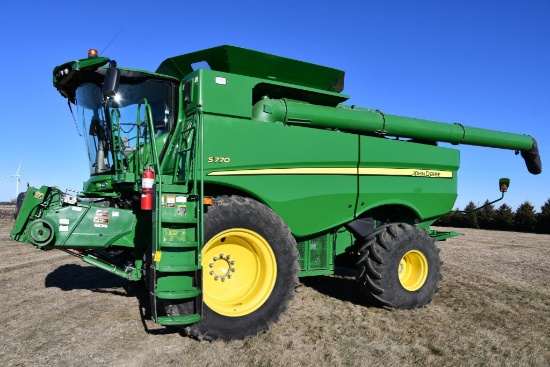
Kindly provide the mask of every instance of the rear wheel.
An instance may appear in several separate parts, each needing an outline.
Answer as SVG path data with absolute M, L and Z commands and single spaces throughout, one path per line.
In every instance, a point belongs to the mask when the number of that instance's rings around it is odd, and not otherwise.
M 433 296 L 438 290 L 438 283 L 440 279 L 440 263 L 439 250 L 435 245 L 433 238 L 429 237 L 426 232 L 405 223 L 393 223 L 379 228 L 369 236 L 359 250 L 360 255 L 357 264 L 359 268 L 358 279 L 360 283 L 361 290 L 374 305 L 382 307 L 400 309 L 411 309 L 423 306 L 431 301 Z
M 202 250 L 203 318 L 197 323 L 186 328 L 187 333 L 199 339 L 220 340 L 229 341 L 255 335 L 270 329 L 271 325 L 279 320 L 280 315 L 286 310 L 298 284 L 297 275 L 299 269 L 296 243 L 288 228 L 279 216 L 266 206 L 249 198 L 224 196 L 214 200 L 204 217 L 205 235 L 205 245 Z

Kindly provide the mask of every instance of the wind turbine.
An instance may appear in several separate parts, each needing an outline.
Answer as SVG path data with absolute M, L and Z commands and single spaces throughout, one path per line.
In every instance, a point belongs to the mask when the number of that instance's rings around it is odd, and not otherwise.
M 5 176 L 0 177 L 1 178 L 17 177 L 16 178 L 16 193 L 15 197 L 16 199 L 19 193 L 19 188 L 20 176 L 20 169 L 22 162 L 22 158 L 21 160 L 16 173 L 17 174 Z

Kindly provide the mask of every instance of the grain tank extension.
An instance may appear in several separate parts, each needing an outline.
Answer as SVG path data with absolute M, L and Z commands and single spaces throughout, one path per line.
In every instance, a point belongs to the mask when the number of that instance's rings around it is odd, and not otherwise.
M 185 333 L 198 339 L 225 340 L 242 339 L 268 330 L 288 308 L 300 277 L 333 274 L 336 266 L 356 267 L 360 290 L 374 306 L 408 310 L 428 304 L 439 287 L 440 259 L 436 243 L 457 234 L 432 230 L 429 225 L 453 208 L 457 195 L 458 149 L 438 146 L 438 142 L 484 146 L 521 152 L 530 173 L 540 174 L 542 167 L 536 141 L 530 136 L 390 115 L 380 111 L 344 105 L 344 71 L 231 46 L 222 46 L 166 59 L 154 72 L 119 67 L 116 62 L 91 50 L 86 58 L 59 65 L 53 71 L 53 85 L 70 103 L 88 151 L 90 176 L 81 191 L 62 191 L 56 187 L 29 187 L 10 236 L 12 240 L 29 243 L 41 250 L 59 249 L 127 280 L 143 282 L 149 294 L 152 319 L 159 324 L 180 326 Z

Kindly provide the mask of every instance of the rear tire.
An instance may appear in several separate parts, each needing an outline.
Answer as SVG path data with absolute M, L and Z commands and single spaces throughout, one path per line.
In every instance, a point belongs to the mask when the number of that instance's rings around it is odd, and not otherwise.
M 296 246 L 296 242 L 289 229 L 280 217 L 267 206 L 249 198 L 234 196 L 223 196 L 215 199 L 204 215 L 204 230 L 205 244 L 202 250 L 203 311 L 202 320 L 185 328 L 187 334 L 199 339 L 231 341 L 257 335 L 270 329 L 271 325 L 277 322 L 281 314 L 286 311 L 298 285 L 297 275 L 300 269 L 297 261 L 299 256 Z
M 357 262 L 359 270 L 358 279 L 360 283 L 361 290 L 372 304 L 380 307 L 398 309 L 411 309 L 421 307 L 432 301 L 433 296 L 438 290 L 438 283 L 441 277 L 440 272 L 441 261 L 439 255 L 439 250 L 435 245 L 433 238 L 429 237 L 426 232 L 408 224 L 402 223 L 395 223 L 379 227 L 375 232 L 368 236 L 359 250 L 359 258 Z

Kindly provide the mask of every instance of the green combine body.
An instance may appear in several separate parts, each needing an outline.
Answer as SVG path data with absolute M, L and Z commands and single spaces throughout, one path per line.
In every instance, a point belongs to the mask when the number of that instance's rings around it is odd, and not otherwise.
M 224 340 L 241 339 L 268 329 L 289 306 L 299 276 L 334 274 L 335 265 L 357 267 L 360 289 L 375 306 L 402 309 L 420 307 L 431 301 L 440 279 L 440 259 L 434 241 L 448 238 L 456 234 L 430 230 L 429 225 L 453 208 L 457 195 L 458 150 L 438 146 L 438 142 L 476 145 L 520 151 L 531 174 L 542 172 L 536 141 L 528 136 L 390 115 L 383 112 L 345 105 L 343 71 L 231 46 L 223 46 L 166 59 L 155 72 L 119 68 L 113 60 L 91 53 L 88 58 L 55 67 L 53 85 L 72 103 L 89 151 L 90 177 L 79 193 L 62 192 L 56 187 L 29 188 L 11 233 L 11 240 L 28 242 L 42 250 L 61 249 L 97 267 L 133 281 L 144 281 L 149 292 L 152 319 L 162 325 L 180 325 L 188 334 L 199 339 Z M 143 174 L 150 169 L 154 174 L 153 182 Z

